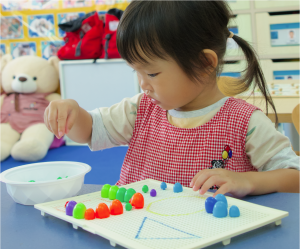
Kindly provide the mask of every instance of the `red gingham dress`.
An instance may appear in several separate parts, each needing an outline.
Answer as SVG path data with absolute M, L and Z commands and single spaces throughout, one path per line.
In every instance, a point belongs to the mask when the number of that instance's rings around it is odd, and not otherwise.
M 201 170 L 206 169 L 212 166 L 212 160 L 221 160 L 225 162 L 225 169 L 238 172 L 257 171 L 252 165 L 245 151 L 245 145 L 247 130 L 250 118 L 254 110 L 259 109 L 239 99 L 229 98 L 211 120 L 203 125 L 193 128 L 179 128 L 170 124 L 167 119 L 167 111 L 152 103 L 144 94 L 141 100 L 136 119 L 132 138 L 130 142 L 128 150 L 121 169 L 120 179 L 115 185 L 123 185 L 150 178 L 172 184 L 179 182 L 184 186 L 189 187 L 190 182 L 195 175 Z M 232 151 L 232 157 L 225 160 L 222 159 L 222 153 L 227 144 Z

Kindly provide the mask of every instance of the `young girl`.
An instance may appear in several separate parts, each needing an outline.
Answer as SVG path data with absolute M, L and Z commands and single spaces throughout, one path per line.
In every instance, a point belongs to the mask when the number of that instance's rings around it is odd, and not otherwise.
M 91 150 L 98 150 L 125 144 L 129 145 L 117 186 L 149 178 L 173 184 L 177 182 L 203 194 L 212 187 L 218 188 L 214 195 L 230 193 L 240 198 L 248 194 L 256 195 L 279 191 L 284 192 L 299 192 L 299 159 L 292 150 L 288 138 L 279 133 L 261 110 L 239 99 L 226 97 L 218 90 L 217 81 L 221 71 L 228 38 L 232 38 L 244 52 L 248 65 L 245 75 L 239 81 L 235 80 L 231 83 L 242 90 L 249 88 L 252 83 L 260 88 L 267 102 L 275 109 L 272 101 L 268 94 L 266 83 L 254 51 L 246 41 L 228 31 L 227 25 L 232 15 L 225 1 L 133 1 L 126 9 L 119 24 L 117 34 L 117 46 L 122 57 L 137 73 L 140 86 L 145 93 L 136 95 L 108 108 L 101 108 L 88 112 L 78 106 L 76 100 L 63 100 L 51 102 L 45 112 L 45 124 L 59 138 L 65 134 L 73 140 L 80 143 L 89 143 Z

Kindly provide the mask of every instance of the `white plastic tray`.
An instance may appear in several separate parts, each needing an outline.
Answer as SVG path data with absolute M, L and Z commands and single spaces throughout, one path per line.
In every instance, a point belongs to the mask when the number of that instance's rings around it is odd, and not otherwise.
M 224 245 L 229 244 L 231 238 L 238 235 L 258 228 L 273 222 L 277 225 L 281 225 L 281 219 L 288 216 L 288 212 L 278 210 L 255 204 L 229 197 L 227 199 L 229 208 L 233 205 L 239 206 L 241 216 L 237 218 L 225 217 L 227 218 L 217 218 L 205 211 L 205 199 L 213 194 L 211 192 L 201 196 L 198 191 L 194 192 L 189 188 L 183 188 L 183 192 L 179 193 L 173 193 L 173 185 L 169 184 L 166 190 L 160 190 L 160 181 L 150 180 L 149 179 L 123 186 L 126 188 L 133 188 L 138 192 L 142 193 L 145 201 L 145 205 L 143 209 L 124 211 L 123 215 L 111 216 L 105 219 L 85 220 L 79 220 L 66 215 L 64 206 L 66 201 L 71 200 L 84 203 L 86 207 L 95 209 L 98 204 L 103 202 L 109 205 L 111 201 L 105 198 L 101 198 L 100 191 L 67 199 L 40 204 L 33 206 L 37 209 L 41 210 L 42 215 L 49 214 L 71 223 L 76 230 L 79 226 L 89 232 L 103 237 L 109 240 L 111 245 L 115 246 L 118 244 L 128 248 L 147 249 L 152 248 L 175 249 L 202 248 L 222 241 Z M 151 189 L 156 189 L 157 193 L 157 197 L 151 197 L 149 193 Z M 142 191 L 142 186 L 146 184 L 149 188 L 149 192 L 145 194 Z

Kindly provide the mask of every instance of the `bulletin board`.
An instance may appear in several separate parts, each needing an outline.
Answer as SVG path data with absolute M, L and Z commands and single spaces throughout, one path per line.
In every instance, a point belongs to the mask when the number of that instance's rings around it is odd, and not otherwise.
M 112 8 L 117 8 L 123 10 L 128 6 L 130 0 L 1 0 L 0 23 L 1 21 L 0 34 L 0 56 L 7 53 L 11 53 L 14 58 L 24 55 L 36 55 L 46 59 L 56 54 L 60 47 L 64 45 L 63 37 L 65 33 L 59 29 L 58 24 L 73 20 L 90 12 L 97 11 L 100 19 L 104 19 L 105 13 Z

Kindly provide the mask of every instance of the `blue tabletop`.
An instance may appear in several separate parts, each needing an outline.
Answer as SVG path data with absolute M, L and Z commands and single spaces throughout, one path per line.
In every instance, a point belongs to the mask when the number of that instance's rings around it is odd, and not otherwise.
M 26 206 L 15 203 L 11 197 L 7 193 L 5 184 L 1 182 L 1 248 L 4 249 L 43 249 L 64 248 L 79 249 L 114 248 L 110 244 L 108 240 L 97 235 L 92 234 L 80 228 L 76 231 L 70 223 L 64 221 L 49 215 L 41 216 L 41 212 L 32 206 Z M 231 239 L 231 243 L 225 247 L 229 249 L 278 248 L 299 249 L 299 194 L 289 193 L 273 193 L 271 194 L 256 196 L 246 196 L 243 200 L 273 208 L 289 212 L 289 216 L 282 219 L 282 223 L 279 227 L 273 223 L 246 233 L 238 236 Z M 99 191 L 101 189 L 101 185 L 85 184 L 78 195 Z M 224 248 L 221 242 L 206 248 L 211 249 Z M 122 248 L 124 247 L 118 246 L 115 248 Z

